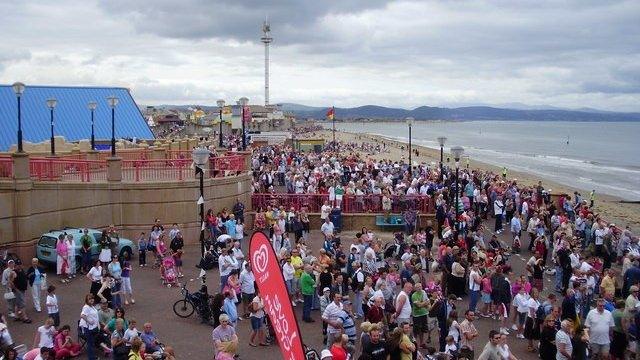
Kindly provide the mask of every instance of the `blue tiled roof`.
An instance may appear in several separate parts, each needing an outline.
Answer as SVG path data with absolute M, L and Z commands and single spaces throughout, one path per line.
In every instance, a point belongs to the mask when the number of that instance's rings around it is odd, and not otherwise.
M 76 141 L 84 139 L 90 139 L 91 129 L 91 114 L 87 107 L 88 102 L 93 101 L 97 102 L 97 107 L 95 111 L 95 132 L 96 140 L 106 140 L 111 139 L 111 110 L 107 102 L 107 97 L 113 95 L 119 98 L 119 102 L 115 109 L 115 139 L 124 138 L 153 139 L 153 134 L 129 92 L 126 88 L 91 87 L 35 86 L 31 86 L 27 84 L 21 100 L 21 110 L 23 137 L 25 142 L 39 143 L 50 139 L 50 112 L 46 104 L 46 100 L 52 97 L 57 99 L 57 105 L 54 112 L 55 136 L 64 136 L 67 141 Z M 0 151 L 7 151 L 11 145 L 17 143 L 17 99 L 11 85 L 0 85 Z

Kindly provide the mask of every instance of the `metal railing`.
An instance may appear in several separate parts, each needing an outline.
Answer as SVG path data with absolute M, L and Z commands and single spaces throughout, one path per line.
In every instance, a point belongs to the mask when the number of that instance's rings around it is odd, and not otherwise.
M 217 177 L 232 176 L 237 175 L 246 170 L 245 164 L 245 160 L 243 155 L 230 155 L 228 156 L 223 156 L 213 157 L 209 159 L 210 168 L 212 177 Z
M 31 158 L 29 163 L 30 175 L 31 179 L 35 181 L 76 181 L 81 182 L 106 181 L 106 162 L 97 160 L 82 160 L 72 159 L 50 158 Z
M 147 149 L 117 149 L 117 157 L 119 157 L 123 160 L 145 160 L 151 158 L 151 150 Z M 105 160 L 111 157 L 111 151 L 99 151 L 96 157 L 100 160 Z
M 13 176 L 13 159 L 10 157 L 0 157 L 0 178 L 7 179 L 11 179 Z
M 123 181 L 143 182 L 144 181 L 182 181 L 186 179 L 190 179 L 194 177 L 194 172 L 191 166 L 191 160 L 180 160 L 163 159 L 159 160 L 122 160 L 122 177 Z
M 254 210 L 261 208 L 265 209 L 268 206 L 283 206 L 287 211 L 291 208 L 298 210 L 305 208 L 308 212 L 317 213 L 321 211 L 321 208 L 326 200 L 332 206 L 339 206 L 343 213 L 382 213 L 382 195 L 344 195 L 341 201 L 337 200 L 329 201 L 329 194 L 300 194 L 278 193 L 254 193 L 252 196 L 252 205 Z M 426 195 L 394 195 L 390 197 L 391 199 L 391 213 L 401 213 L 408 209 L 412 209 L 424 214 L 429 213 L 433 213 L 435 208 L 431 197 Z

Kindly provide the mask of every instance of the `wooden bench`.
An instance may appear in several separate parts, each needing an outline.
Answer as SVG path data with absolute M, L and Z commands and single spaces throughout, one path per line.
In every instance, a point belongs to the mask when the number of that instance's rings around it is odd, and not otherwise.
M 383 228 L 388 227 L 404 227 L 405 223 L 404 219 L 402 215 L 391 215 L 387 217 L 383 215 L 376 215 L 376 226 L 383 227 Z

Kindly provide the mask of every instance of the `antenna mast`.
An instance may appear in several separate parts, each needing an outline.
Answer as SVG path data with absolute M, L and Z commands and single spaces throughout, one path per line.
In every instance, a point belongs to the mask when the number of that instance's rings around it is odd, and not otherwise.
M 274 40 L 270 35 L 270 25 L 267 18 L 265 20 L 262 29 L 263 33 L 263 37 L 261 38 L 261 42 L 263 42 L 265 46 L 265 106 L 269 106 L 269 49 L 270 43 Z

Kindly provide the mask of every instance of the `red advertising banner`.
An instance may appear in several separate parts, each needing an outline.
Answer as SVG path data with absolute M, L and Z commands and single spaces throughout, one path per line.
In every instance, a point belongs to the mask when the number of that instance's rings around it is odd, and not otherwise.
M 287 290 L 277 257 L 267 237 L 261 232 L 255 232 L 250 241 L 249 252 L 256 283 L 264 303 L 264 309 L 270 320 L 276 335 L 283 359 L 296 360 L 304 359 L 305 355 L 300 332 Z
M 243 117 L 243 121 L 246 123 L 250 123 L 252 119 L 252 116 L 250 106 L 244 106 Z

